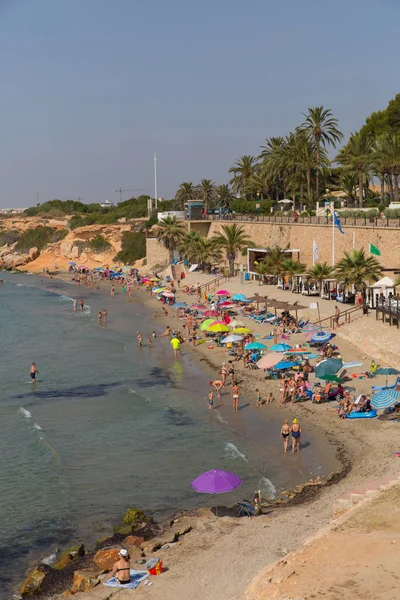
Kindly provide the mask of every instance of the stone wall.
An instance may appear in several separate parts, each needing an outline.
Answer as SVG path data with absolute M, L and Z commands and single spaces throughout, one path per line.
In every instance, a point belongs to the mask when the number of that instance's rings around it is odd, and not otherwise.
M 269 223 L 250 223 L 242 222 L 245 233 L 254 241 L 254 246 L 263 248 L 276 245 L 300 250 L 299 260 L 306 264 L 307 268 L 312 267 L 313 238 L 317 244 L 319 256 L 318 261 L 332 264 L 332 225 L 281 224 Z M 400 269 L 400 229 L 391 228 L 343 226 L 344 234 L 341 234 L 335 227 L 335 261 L 342 259 L 344 251 L 350 251 L 354 248 L 358 249 L 363 248 L 368 255 L 370 243 L 379 248 L 381 255 L 378 259 L 385 269 Z M 233 221 L 191 221 L 188 229 L 197 231 L 201 236 L 212 237 L 214 233 L 221 231 L 222 225 L 232 225 Z M 150 265 L 162 262 L 168 258 L 168 253 L 155 238 L 148 238 L 147 242 L 148 264 Z M 246 264 L 246 257 L 238 257 L 237 263 Z M 296 253 L 293 258 L 298 258 Z

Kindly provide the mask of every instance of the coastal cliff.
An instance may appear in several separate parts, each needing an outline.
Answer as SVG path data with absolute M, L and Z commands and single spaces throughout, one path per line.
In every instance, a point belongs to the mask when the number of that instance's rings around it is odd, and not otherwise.
M 73 229 L 69 227 L 70 218 L 60 219 L 50 219 L 38 217 L 16 217 L 0 219 L 0 268 L 7 269 L 29 270 L 31 272 L 39 272 L 46 268 L 50 270 L 60 269 L 67 270 L 70 261 L 90 267 L 118 264 L 115 257 L 122 247 L 122 237 L 125 232 L 139 231 L 143 225 L 146 219 L 137 219 L 119 223 L 102 225 L 98 224 L 84 226 Z M 29 239 L 35 239 L 34 233 L 39 231 L 44 233 L 44 241 L 50 240 L 41 247 L 34 245 L 30 246 Z M 104 247 L 96 250 L 91 247 L 91 242 L 99 235 L 105 242 Z M 26 245 L 21 244 L 21 239 L 26 239 Z

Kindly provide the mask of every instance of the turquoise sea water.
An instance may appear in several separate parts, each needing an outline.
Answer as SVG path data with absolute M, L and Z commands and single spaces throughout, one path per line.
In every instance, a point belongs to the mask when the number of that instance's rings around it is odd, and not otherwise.
M 201 371 L 185 353 L 181 361 L 174 361 L 167 339 L 157 339 L 152 348 L 137 349 L 136 332 L 140 328 L 146 340 L 153 329 L 160 330 L 147 308 L 142 305 L 139 294 L 129 302 L 56 281 L 42 283 L 35 276 L 4 274 L 8 284 L 0 286 L 1 348 L 0 375 L 0 598 L 9 598 L 16 582 L 9 574 L 10 565 L 22 578 L 27 567 L 35 560 L 52 554 L 64 545 L 79 538 L 90 545 L 96 539 L 110 532 L 128 506 L 137 506 L 161 519 L 181 508 L 233 503 L 259 489 L 272 498 L 280 486 L 291 487 L 304 480 L 332 469 L 333 459 L 326 454 L 323 463 L 318 460 L 320 441 L 316 437 L 292 460 L 282 455 L 279 433 L 280 423 L 272 419 L 261 420 L 248 407 L 233 416 L 229 399 L 222 408 L 212 412 L 207 409 L 208 374 Z M 196 493 L 189 484 L 198 474 L 211 468 L 232 470 L 245 480 L 240 489 L 217 499 Z M 97 311 L 106 306 L 109 318 L 106 328 L 97 324 Z M 30 383 L 29 368 L 34 360 L 40 373 L 35 387 Z M 85 311 L 73 313 L 72 297 L 85 299 Z

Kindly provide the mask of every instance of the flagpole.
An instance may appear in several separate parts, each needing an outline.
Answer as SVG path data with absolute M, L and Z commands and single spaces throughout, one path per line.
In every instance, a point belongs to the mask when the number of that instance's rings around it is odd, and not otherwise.
M 331 209 L 332 217 L 332 266 L 336 265 L 335 264 L 335 226 L 334 217 L 334 213 Z
M 313 238 L 312 247 L 312 264 L 314 267 L 315 263 L 315 241 Z

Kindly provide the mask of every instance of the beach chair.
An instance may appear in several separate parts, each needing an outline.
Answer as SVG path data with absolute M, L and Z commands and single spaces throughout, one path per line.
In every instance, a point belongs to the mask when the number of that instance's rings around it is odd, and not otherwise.
M 400 382 L 400 377 L 397 377 L 396 382 L 395 380 L 394 384 L 386 386 L 371 386 L 374 392 L 382 390 L 392 389 L 396 388 L 397 384 L 398 386 Z
M 238 511 L 238 517 L 245 516 L 250 517 L 257 516 L 261 511 L 261 496 L 260 492 L 255 492 L 254 496 L 252 501 L 245 500 L 237 503 Z

